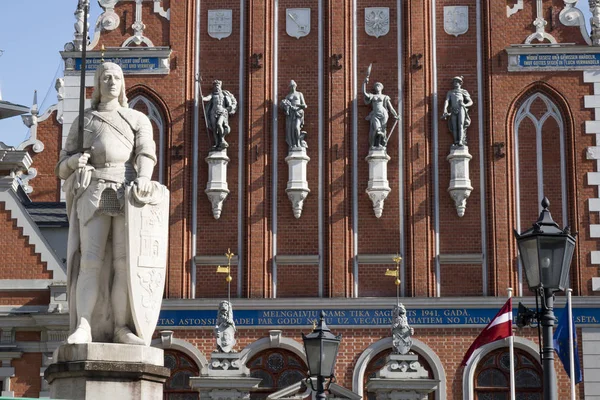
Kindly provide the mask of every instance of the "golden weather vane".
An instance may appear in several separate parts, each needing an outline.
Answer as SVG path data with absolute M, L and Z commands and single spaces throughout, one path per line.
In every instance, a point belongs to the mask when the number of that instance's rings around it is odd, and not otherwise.
M 216 272 L 219 273 L 225 273 L 228 275 L 225 279 L 228 285 L 228 300 L 230 303 L 231 285 L 232 278 L 230 273 L 231 269 L 231 260 L 234 256 L 234 254 L 230 251 L 230 247 L 228 250 L 226 254 L 224 255 L 228 258 L 228 263 L 227 267 L 218 266 Z
M 401 280 L 400 279 L 400 264 L 403 258 L 398 255 L 397 255 L 392 259 L 396 264 L 396 268 L 394 269 L 386 269 L 385 276 L 391 276 L 395 277 L 395 281 L 394 282 L 396 286 L 397 301 L 398 305 L 400 300 L 399 301 L 400 294 L 399 292 Z

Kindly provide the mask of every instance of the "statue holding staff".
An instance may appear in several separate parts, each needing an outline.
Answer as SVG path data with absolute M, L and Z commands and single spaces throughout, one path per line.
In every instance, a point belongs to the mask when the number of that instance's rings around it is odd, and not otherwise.
M 225 141 L 225 137 L 230 133 L 229 116 L 235 114 L 237 107 L 237 101 L 231 92 L 222 89 L 222 82 L 216 79 L 213 83 L 213 88 L 212 93 L 202 98 L 203 102 L 207 102 L 205 109 L 205 113 L 207 120 L 208 129 L 212 133 L 213 139 L 212 151 L 219 150 L 223 150 L 227 148 L 229 144 Z

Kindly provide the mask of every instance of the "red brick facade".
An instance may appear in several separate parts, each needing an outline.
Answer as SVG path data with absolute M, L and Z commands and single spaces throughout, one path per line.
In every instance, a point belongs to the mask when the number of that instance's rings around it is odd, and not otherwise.
M 597 143 L 585 132 L 585 122 L 595 118 L 593 109 L 584 107 L 584 97 L 593 93 L 592 85 L 583 82 L 582 72 L 508 72 L 507 47 L 522 43 L 533 31 L 534 0 L 524 0 L 525 9 L 507 18 L 506 2 L 467 0 L 469 30 L 460 37 L 444 33 L 444 7 L 457 5 L 453 0 L 384 1 L 376 5 L 389 7 L 389 33 L 377 39 L 364 30 L 364 8 L 375 6 L 368 0 L 324 0 L 320 27 L 318 3 L 310 0 L 248 1 L 231 0 L 183 1 L 163 0 L 160 4 L 171 12 L 169 21 L 154 11 L 152 2 L 143 2 L 144 35 L 156 45 L 171 48 L 169 74 L 125 75 L 129 99 L 142 95 L 156 107 L 164 127 L 163 176 L 171 194 L 168 269 L 164 309 L 211 309 L 228 291 L 222 275 L 215 273 L 216 265 L 197 263 L 193 277 L 194 257 L 206 258 L 239 252 L 240 266 L 232 265 L 231 296 L 249 310 L 259 299 L 298 299 L 298 308 L 325 308 L 338 298 L 389 298 L 389 309 L 395 304 L 396 287 L 385 271 L 394 267 L 391 255 L 403 253 L 403 302 L 408 306 L 424 299 L 430 307 L 443 307 L 449 301 L 473 305 L 473 298 L 504 298 L 509 286 L 531 303 L 533 298 L 523 277 L 520 294 L 516 243 L 512 229 L 527 230 L 539 215 L 539 176 L 543 178 L 543 193 L 550 199 L 552 215 L 561 227 L 565 219 L 579 235 L 571 269 L 573 295 L 598 308 L 591 280 L 599 275 L 591 256 L 599 244 L 589 227 L 600 222 L 587 203 L 598 195 L 585 176 L 596 171 L 597 161 L 586 158 L 586 151 Z M 214 218 L 205 191 L 209 167 L 204 160 L 210 148 L 203 115 L 194 116 L 195 50 L 198 39 L 201 92 L 208 94 L 215 79 L 238 98 L 239 110 L 230 119 L 228 182 L 230 191 L 218 220 Z M 371 108 L 363 102 L 361 85 L 369 64 L 373 66 L 368 89 L 379 80 L 402 117 L 387 146 L 389 192 L 381 219 L 374 216 L 372 203 L 365 192 L 369 178 L 367 116 Z M 453 140 L 445 121 L 440 120 L 445 97 L 454 76 L 464 76 L 464 86 L 474 101 L 469 113 L 472 121 L 468 131 L 472 190 L 464 217 L 459 217 L 447 190 L 451 172 L 447 156 Z M 285 118 L 278 106 L 293 78 L 305 96 L 309 188 L 300 219 L 294 217 L 286 191 L 288 176 Z M 484 325 L 476 326 L 430 326 L 415 329 L 415 336 L 438 357 L 445 372 L 446 400 L 468 399 L 463 392 L 462 356 Z M 10 213 L 0 202 L 1 254 L 0 279 L 54 279 Z M 40 154 L 28 148 L 38 175 L 28 183 L 35 189 L 29 196 L 35 202 L 60 202 L 60 183 L 53 173 L 61 146 L 62 128 L 56 111 L 37 127 L 37 137 L 46 147 Z M 336 369 L 337 383 L 352 390 L 355 365 L 367 347 L 390 336 L 389 328 L 362 326 L 331 328 L 343 337 Z M 10 363 L 16 372 L 10 383 L 15 396 L 39 396 L 44 349 L 34 352 L 28 350 Z M 115 9 L 122 22 L 116 30 L 103 32 L 94 50 L 119 47 L 131 34 L 136 2 L 119 2 Z M 175 329 L 174 337 L 187 342 L 208 358 L 215 347 L 211 323 L 203 327 Z M 0 306 L 49 305 L 51 291 L 0 290 Z M 557 22 L 565 1 L 553 0 L 549 8 L 553 22 L 551 34 L 559 43 L 586 45 L 577 27 L 565 27 Z M 286 8 L 311 8 L 310 33 L 299 40 L 286 34 Z M 233 22 L 231 35 L 219 41 L 208 35 L 207 10 L 231 9 Z M 15 342 L 45 342 L 50 328 L 37 321 L 35 327 L 15 326 Z M 270 335 L 267 327 L 237 327 L 238 350 Z M 568 377 L 558 362 L 559 399 L 569 397 Z M 311 327 L 283 327 L 283 336 L 298 341 Z M 531 118 L 518 119 L 527 109 L 535 120 L 556 111 L 538 127 Z M 537 332 L 527 328 L 517 334 L 537 344 Z M 193 192 L 194 158 L 197 162 L 198 192 Z M 195 35 L 197 4 L 200 8 L 200 37 Z M 197 203 L 197 232 L 193 232 L 194 199 Z M 542 130 L 542 159 L 535 135 Z M 293 261 L 278 264 L 280 256 L 289 256 Z M 578 398 L 583 399 L 584 383 L 578 385 Z M 194 135 L 198 134 L 198 153 L 193 149 Z M 199 118 L 199 132 L 194 132 L 194 117 Z M 527 100 L 538 93 L 540 97 L 528 105 Z M 321 264 L 323 286 L 318 287 Z M 376 258 L 390 255 L 388 263 Z M 579 350 L 584 347 L 579 329 Z M 354 142 L 354 117 L 358 141 Z M 348 308 L 363 307 L 355 301 Z

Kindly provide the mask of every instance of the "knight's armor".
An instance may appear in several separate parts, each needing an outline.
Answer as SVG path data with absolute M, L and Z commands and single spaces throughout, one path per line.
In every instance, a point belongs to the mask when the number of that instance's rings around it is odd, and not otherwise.
M 78 216 L 84 223 L 90 220 L 94 215 L 101 214 L 115 216 L 123 213 L 124 199 L 124 185 L 134 181 L 138 175 L 136 163 L 138 156 L 142 155 L 155 161 L 155 146 L 152 136 L 152 128 L 150 123 L 144 115 L 134 110 L 123 108 L 110 111 L 98 111 L 86 110 L 84 121 L 84 135 L 83 146 L 90 155 L 85 173 L 91 174 L 89 186 L 83 192 L 77 203 Z M 72 152 L 77 150 L 78 125 L 76 121 L 72 126 L 64 148 L 61 152 L 59 165 L 67 160 Z M 69 176 L 59 176 L 64 180 Z

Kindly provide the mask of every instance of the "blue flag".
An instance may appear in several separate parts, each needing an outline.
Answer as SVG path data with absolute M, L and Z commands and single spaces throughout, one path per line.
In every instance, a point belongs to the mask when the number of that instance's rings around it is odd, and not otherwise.
M 582 375 L 578 351 L 576 330 L 575 325 L 573 320 L 569 321 L 568 314 L 568 303 L 567 303 L 559 320 L 558 325 L 554 333 L 553 339 L 555 351 L 560 359 L 569 378 L 571 369 L 569 351 L 569 322 L 572 324 L 574 355 L 575 372 L 574 376 L 576 384 L 582 382 Z

